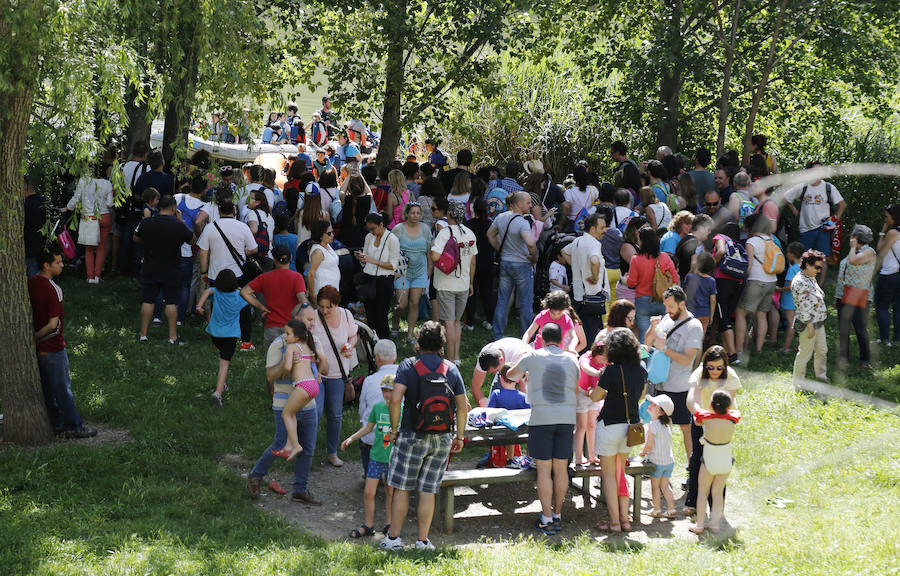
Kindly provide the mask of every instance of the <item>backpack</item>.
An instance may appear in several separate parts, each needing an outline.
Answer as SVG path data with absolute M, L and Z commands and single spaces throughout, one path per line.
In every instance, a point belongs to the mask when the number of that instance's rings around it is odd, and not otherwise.
M 454 410 L 452 390 L 450 388 L 447 375 L 449 370 L 449 363 L 442 358 L 439 366 L 433 371 L 428 368 L 420 358 L 413 366 L 419 378 L 419 385 L 416 404 L 413 414 L 413 425 L 415 432 L 426 434 L 442 434 L 451 433 L 453 429 L 453 416 Z
M 258 253 L 262 256 L 268 256 L 270 248 L 270 237 L 267 224 L 259 215 L 258 210 L 253 210 L 253 211 L 257 218 L 258 224 L 257 230 L 254 236 L 254 238 L 258 246 Z
M 189 230 L 194 231 L 195 222 L 203 205 L 202 203 L 195 209 L 189 209 L 186 205 L 186 195 L 182 194 L 177 206 L 182 214 L 182 220 Z
M 496 186 L 486 195 L 488 218 L 493 221 L 497 216 L 507 210 L 506 203 L 506 198 L 509 193 L 505 190 Z
M 584 222 L 590 215 L 587 208 L 582 208 L 578 213 L 573 221 L 573 232 L 580 233 L 584 232 Z
M 749 264 L 746 251 L 743 245 L 734 242 L 732 238 L 722 235 L 717 235 L 716 238 L 722 238 L 725 244 L 724 254 L 718 265 L 720 271 L 730 276 L 739 280 L 745 279 L 748 271 Z
M 620 220 L 618 219 L 616 210 L 614 208 L 613 214 L 616 227 L 623 235 L 630 221 L 635 217 L 640 215 L 637 212 L 633 211 L 626 217 Z
M 453 234 L 452 226 L 447 226 L 450 236 L 447 240 L 439 259 L 435 262 L 435 266 L 445 274 L 449 274 L 455 270 L 460 265 L 460 250 L 459 245 Z
M 739 209 L 738 218 L 738 224 L 741 229 L 743 229 L 745 218 L 754 212 L 756 208 L 753 203 L 749 201 L 742 198 Z
M 667 191 L 665 204 L 667 205 L 673 215 L 678 212 L 681 208 L 679 201 L 680 196 L 678 192 L 678 179 L 674 179 L 667 182 Z
M 653 288 L 652 299 L 654 300 L 663 301 L 663 297 L 666 290 L 670 287 L 675 284 L 670 272 L 662 270 L 660 266 L 660 261 L 663 256 L 662 252 L 658 257 L 654 272 L 652 288 Z
M 755 253 L 754 257 L 762 266 L 765 273 L 777 275 L 782 273 L 785 268 L 785 261 L 784 254 L 775 242 L 768 236 L 759 236 L 764 239 L 765 244 L 764 259 L 760 259 Z
M 321 121 L 317 121 L 312 124 L 311 133 L 312 142 L 316 145 L 321 147 L 326 143 L 328 138 L 327 127 L 325 123 Z

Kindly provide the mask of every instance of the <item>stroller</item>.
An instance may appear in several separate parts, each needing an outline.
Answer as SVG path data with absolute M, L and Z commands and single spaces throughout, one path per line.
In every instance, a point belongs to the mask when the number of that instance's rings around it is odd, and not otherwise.
M 365 373 L 351 379 L 352 384 L 355 392 L 353 401 L 357 402 L 361 392 L 361 388 L 364 380 L 367 376 L 376 372 L 378 368 L 375 358 L 374 348 L 375 344 L 378 340 L 377 334 L 366 324 L 359 320 L 355 320 L 357 327 L 357 342 L 354 351 L 355 358 L 351 360 L 351 365 L 359 366 L 364 365 L 366 369 Z
M 536 310 L 540 310 L 542 300 L 550 290 L 549 273 L 550 264 L 554 261 L 559 251 L 577 238 L 576 234 L 560 233 L 552 229 L 544 231 L 538 241 L 538 260 L 535 272 L 534 287 L 534 305 Z M 571 269 L 568 275 L 571 279 Z

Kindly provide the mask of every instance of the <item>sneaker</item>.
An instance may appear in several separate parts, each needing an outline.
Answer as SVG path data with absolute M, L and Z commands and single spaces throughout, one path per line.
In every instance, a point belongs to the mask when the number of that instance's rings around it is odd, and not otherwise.
M 173 345 L 183 346 L 185 343 L 181 336 L 177 336 L 174 340 L 169 338 L 168 342 Z
M 217 406 L 219 407 L 223 407 L 223 401 L 221 395 L 217 392 L 213 392 L 210 397 L 212 402 Z
M 731 354 L 733 355 L 729 355 L 728 359 L 730 365 L 737 365 L 741 364 L 741 361 L 738 354 Z
M 176 324 L 177 327 L 181 327 L 182 325 L 182 321 L 177 321 Z
M 490 323 L 486 321 L 482 321 L 481 326 L 485 329 L 490 331 L 493 328 L 491 323 Z
M 543 523 L 540 514 L 536 521 L 535 526 L 537 530 L 546 535 L 552 535 L 556 534 L 556 526 L 552 520 L 548 523 Z
M 433 544 L 430 540 L 431 539 L 427 539 L 423 541 L 421 540 L 417 540 L 415 546 L 415 550 L 435 550 L 435 546 Z
M 464 324 L 463 327 L 465 330 L 470 332 L 474 331 L 474 325 L 466 324 Z
M 335 467 L 341 467 L 344 465 L 344 461 L 339 458 L 336 454 L 330 454 L 327 458 L 327 462 L 331 465 Z
M 161 319 L 157 317 L 154 317 L 152 320 L 152 324 L 155 325 L 160 325 L 161 323 Z
M 91 438 L 97 436 L 97 430 L 90 428 L 82 426 L 81 428 L 68 430 L 63 433 L 63 437 L 67 439 L 82 439 Z
M 256 347 L 251 343 L 253 342 L 243 342 L 243 340 L 240 344 L 240 351 L 242 352 L 251 351 L 255 351 Z
M 149 338 L 146 336 L 139 336 L 138 342 L 141 343 L 147 343 L 149 342 Z
M 383 549 L 391 551 L 401 551 L 403 548 L 403 543 L 401 537 L 392 538 L 388 535 L 381 541 L 380 546 Z
M 476 468 L 479 469 L 485 468 L 490 466 L 491 456 L 490 451 L 482 456 L 476 464 Z
M 557 533 L 562 530 L 561 520 L 562 519 L 558 517 L 554 517 L 552 521 L 553 524 Z

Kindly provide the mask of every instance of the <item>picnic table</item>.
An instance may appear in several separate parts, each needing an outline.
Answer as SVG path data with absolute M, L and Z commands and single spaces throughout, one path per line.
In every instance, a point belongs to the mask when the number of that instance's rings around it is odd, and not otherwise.
M 439 501 L 435 511 L 444 515 L 444 530 L 448 533 L 453 531 L 454 517 L 454 487 L 459 486 L 469 486 L 536 481 L 536 469 L 486 468 L 484 469 L 449 469 L 445 472 L 438 497 Z M 501 425 L 482 427 L 467 425 L 464 436 L 467 445 L 492 447 L 522 444 L 528 444 L 528 427 L 527 423 L 514 429 Z M 640 512 L 642 476 L 653 472 L 656 466 L 651 463 L 642 463 L 626 466 L 625 473 L 634 478 L 634 489 L 633 520 L 640 524 Z M 570 464 L 568 471 L 572 485 L 586 495 L 592 502 L 593 498 L 590 493 L 589 478 L 601 475 L 600 465 L 575 466 Z M 513 410 L 509 412 L 514 424 L 521 421 L 527 422 L 531 410 Z M 580 487 L 575 481 L 576 477 L 582 479 Z

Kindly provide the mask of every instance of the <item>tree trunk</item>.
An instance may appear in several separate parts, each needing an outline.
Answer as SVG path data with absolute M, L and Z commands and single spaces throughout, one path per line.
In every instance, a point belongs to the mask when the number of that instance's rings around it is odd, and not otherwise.
M 125 135 L 126 153 L 130 157 L 134 144 L 139 141 L 149 142 L 151 130 L 151 123 L 148 119 L 149 111 L 149 105 L 146 99 L 135 104 L 135 99 L 138 93 L 133 88 L 129 87 L 126 93 L 126 99 L 125 106 L 128 117 L 128 124 Z
M 657 135 L 657 146 L 668 145 L 675 151 L 678 151 L 679 119 L 679 102 L 682 83 L 681 64 L 682 60 L 683 40 L 681 36 L 681 27 L 683 16 L 683 6 L 681 0 L 666 0 L 665 4 L 669 15 L 666 31 L 666 46 L 670 56 L 669 60 L 670 64 L 664 65 L 660 82 L 660 117 Z
M 716 145 L 716 158 L 720 157 L 725 151 L 725 143 L 727 123 L 729 112 L 730 84 L 734 59 L 734 47 L 740 12 L 741 0 L 737 0 L 734 10 L 731 26 L 729 41 L 725 46 L 726 50 L 726 60 L 723 72 L 723 78 L 722 91 L 720 101 L 718 123 L 718 131 Z M 718 5 L 716 8 L 717 24 L 721 29 L 721 16 Z
M 399 0 L 392 8 L 392 12 L 388 21 L 394 25 L 384 31 L 388 46 L 385 88 L 382 118 L 383 122 L 380 141 L 376 161 L 376 165 L 379 169 L 395 160 L 401 137 L 401 98 L 404 73 L 404 31 L 407 17 L 406 0 Z
M 768 56 L 764 66 L 761 78 L 755 90 L 745 126 L 742 162 L 745 166 L 748 162 L 752 144 L 752 137 L 755 124 L 755 119 L 760 107 L 761 101 L 765 93 L 769 77 L 774 67 L 776 59 L 776 52 L 780 37 L 781 30 L 786 10 L 787 0 L 781 0 L 777 20 L 771 37 Z
M 23 189 L 20 170 L 31 111 L 34 86 L 37 80 L 40 44 L 35 39 L 43 30 L 43 2 L 37 1 L 18 4 L 14 23 L 8 19 L 11 13 L 0 15 L 0 37 L 23 37 L 22 42 L 9 42 L 2 48 L 4 61 L 16 62 L 0 89 L 0 136 L 4 144 L 0 147 L 0 235 L 0 316 L 0 338 L 5 345 L 0 348 L 0 401 L 4 415 L 3 440 L 20 445 L 38 445 L 50 442 L 53 436 L 43 397 L 36 357 L 30 300 L 27 291 L 23 244 Z
M 199 69 L 198 55 L 199 51 L 198 43 L 200 39 L 196 29 L 196 23 L 190 19 L 181 22 L 179 37 L 185 43 L 183 60 L 173 67 L 174 72 L 170 89 L 170 97 L 166 112 L 162 151 L 168 172 L 175 170 L 174 163 L 182 158 L 180 151 L 186 149 L 192 111 L 192 104 L 195 94 Z

